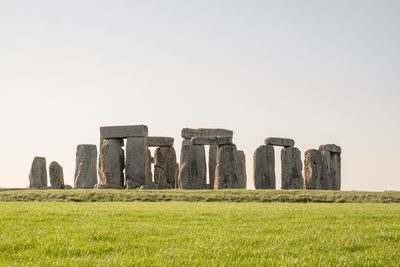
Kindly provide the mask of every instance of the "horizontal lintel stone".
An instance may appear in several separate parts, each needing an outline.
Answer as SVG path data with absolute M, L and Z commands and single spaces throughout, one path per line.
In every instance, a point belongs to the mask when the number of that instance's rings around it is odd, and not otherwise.
M 118 138 L 139 137 L 147 137 L 148 135 L 148 127 L 144 125 L 131 125 L 129 126 L 112 126 L 100 127 L 100 138 L 103 139 Z
M 194 137 L 191 139 L 191 143 L 195 145 L 221 145 L 232 144 L 232 136 L 219 136 L 215 137 Z
M 341 154 L 342 151 L 340 146 L 338 146 L 334 144 L 327 144 L 323 145 L 320 145 L 319 148 L 320 151 L 327 151 L 335 153 L 337 153 Z
M 172 147 L 174 144 L 174 138 L 170 137 L 148 137 L 148 146 L 151 147 Z
M 284 138 L 271 137 L 269 137 L 264 140 L 265 145 L 281 146 L 286 147 L 293 147 L 295 143 L 296 142 L 292 139 Z
M 182 138 L 189 139 L 193 137 L 208 137 L 227 136 L 233 136 L 233 131 L 225 129 L 217 129 L 201 128 L 197 129 L 187 128 L 183 128 L 181 132 L 181 134 Z

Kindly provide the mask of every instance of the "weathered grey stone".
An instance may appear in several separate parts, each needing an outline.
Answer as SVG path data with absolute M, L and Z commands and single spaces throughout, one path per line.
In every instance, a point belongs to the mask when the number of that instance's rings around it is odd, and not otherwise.
M 70 185 L 64 185 L 64 189 L 68 189 L 69 190 L 74 188 Z
M 121 186 L 116 185 L 112 184 L 96 184 L 94 187 L 94 189 L 123 189 L 123 187 Z
M 100 127 L 100 138 L 103 139 L 116 139 L 132 137 L 147 137 L 148 135 L 148 127 L 144 125 L 131 125 L 129 126 L 112 126 Z
M 332 150 L 331 149 L 327 150 L 322 150 L 325 148 L 323 147 L 318 150 L 320 150 L 324 158 L 326 173 L 326 178 L 327 188 L 325 189 L 336 190 L 340 190 L 341 188 L 341 154 L 339 153 L 332 152 Z M 340 150 L 336 150 L 334 151 L 338 151 Z
M 327 151 L 341 154 L 342 152 L 341 147 L 334 144 L 324 144 L 326 145 L 321 145 L 319 148 L 320 151 Z
M 52 188 L 55 189 L 64 189 L 64 180 L 63 169 L 57 162 L 53 161 L 49 166 L 49 170 L 50 182 Z
M 224 129 L 215 129 L 201 128 L 197 129 L 186 128 L 182 129 L 181 134 L 182 138 L 189 139 L 193 137 L 207 137 L 226 136 L 233 136 L 233 131 Z
M 97 149 L 96 145 L 89 145 L 83 144 L 85 145 L 78 145 L 76 155 L 76 163 L 74 183 L 74 188 L 81 189 L 93 189 L 94 185 L 97 184 Z
M 282 138 L 273 137 L 269 137 L 264 141 L 265 145 L 281 146 L 286 147 L 293 147 L 295 143 L 296 142 L 292 139 Z
M 256 189 L 276 189 L 275 168 L 275 158 L 274 147 L 271 145 L 263 145 L 256 149 L 253 156 L 253 177 L 254 185 Z
M 192 144 L 197 145 L 219 145 L 232 144 L 232 136 L 218 136 L 214 137 L 193 137 L 191 140 Z
M 236 189 L 240 188 L 241 178 L 241 174 L 239 170 L 239 165 L 237 157 L 237 149 L 235 144 L 224 145 L 218 146 L 217 153 L 217 163 L 216 167 L 214 187 L 216 190 L 221 189 Z
M 119 187 L 124 187 L 124 175 L 123 173 L 125 162 L 124 150 L 122 149 L 123 141 L 120 139 L 103 139 L 101 146 L 99 158 L 99 184 L 106 185 L 111 185 Z
M 242 150 L 238 150 L 237 153 L 237 157 L 239 166 L 240 174 L 241 172 L 240 183 L 240 188 L 245 189 L 246 189 L 247 183 L 246 163 L 246 160 L 244 152 Z
M 172 147 L 160 147 L 155 150 L 154 157 L 154 179 L 159 185 L 160 189 L 168 189 L 175 188 L 176 181 L 177 175 L 176 177 L 177 171 L 177 162 L 175 149 Z
M 216 157 L 217 153 L 218 145 L 210 145 L 209 148 L 209 162 L 208 166 L 209 170 L 209 185 L 210 189 L 214 189 L 215 176 L 216 164 Z
M 281 153 L 281 176 L 282 178 L 281 189 L 304 189 L 304 181 L 302 173 L 303 168 L 301 158 L 301 153 L 299 149 L 295 147 L 283 147 Z
M 172 147 L 174 143 L 174 138 L 170 137 L 148 137 L 148 146 L 151 147 Z
M 152 165 L 151 161 L 152 155 L 151 157 L 151 152 L 149 148 L 147 148 L 145 165 L 146 175 L 145 181 L 145 185 L 148 185 L 152 183 L 153 176 L 151 166 L 152 168 L 151 163 Z
M 30 183 L 29 188 L 34 188 L 36 189 L 43 188 L 47 187 L 47 178 L 46 159 L 43 157 L 35 157 L 32 163 L 29 176 L 29 181 Z
M 126 188 L 131 189 L 138 188 L 143 185 L 147 182 L 151 181 L 151 155 L 149 155 L 149 150 L 147 144 L 147 138 L 139 137 L 131 137 L 127 139 L 126 148 L 126 167 L 125 171 L 126 181 Z
M 160 189 L 158 184 L 157 184 L 153 182 L 149 183 L 151 184 L 147 184 L 140 187 L 141 190 L 158 190 Z
M 205 149 L 203 145 L 192 145 L 189 140 L 184 140 L 182 143 L 181 152 L 179 176 L 178 177 L 178 187 L 181 189 L 205 189 L 206 185 L 206 168 Z
M 314 149 L 310 149 L 305 152 L 304 166 L 304 170 L 305 188 L 308 189 L 320 190 L 325 189 L 329 189 L 329 185 L 327 184 L 326 173 L 326 166 L 324 158 L 321 151 Z

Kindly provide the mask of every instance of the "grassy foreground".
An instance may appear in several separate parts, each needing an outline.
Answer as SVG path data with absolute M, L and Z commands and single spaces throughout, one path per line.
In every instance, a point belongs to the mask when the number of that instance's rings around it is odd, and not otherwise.
M 209 202 L 221 201 L 236 202 L 279 202 L 302 203 L 314 202 L 323 203 L 400 203 L 400 191 L 372 192 L 348 191 L 328 191 L 294 190 L 5 190 L 0 192 L 0 201 L 35 201 L 88 202 L 108 202 L 112 201 L 121 202 L 144 201 L 149 202 L 170 201 Z
M 357 265 L 398 266 L 400 259 L 400 204 L 340 204 L 304 203 L 293 204 L 283 203 L 231 203 L 223 202 L 201 203 L 179 202 L 145 202 L 123 203 L 114 202 L 92 203 L 20 202 L 0 202 L 0 265 L 14 266 L 27 265 L 80 265 L 103 266 L 128 265 L 187 266 L 210 266 L 313 265 Z

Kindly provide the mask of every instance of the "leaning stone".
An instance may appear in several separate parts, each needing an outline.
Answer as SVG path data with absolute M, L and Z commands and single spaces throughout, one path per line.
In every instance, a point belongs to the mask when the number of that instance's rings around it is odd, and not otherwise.
M 334 144 L 327 144 L 325 145 L 321 145 L 319 148 L 320 151 L 327 151 L 341 154 L 342 152 L 341 147 Z
M 340 190 L 341 188 L 341 155 L 340 153 L 336 153 L 329 150 L 320 150 L 324 158 L 324 161 L 326 165 L 325 169 L 326 171 L 326 184 L 327 184 L 325 189 L 334 190 Z
M 47 186 L 47 178 L 46 159 L 43 157 L 35 157 L 32 163 L 30 172 L 29 177 L 29 181 L 30 183 L 29 188 L 33 188 L 37 189 L 42 188 L 46 188 Z
M 64 182 L 63 169 L 57 162 L 53 161 L 49 166 L 49 170 L 50 182 L 52 188 L 55 189 L 64 189 Z
M 178 187 L 181 189 L 205 189 L 206 185 L 206 168 L 205 149 L 203 145 L 194 145 L 190 144 L 190 140 L 184 141 L 182 143 L 181 151 L 180 166 L 178 180 Z
M 283 147 L 281 153 L 281 176 L 282 178 L 281 189 L 304 189 L 304 181 L 302 173 L 303 168 L 301 158 L 301 153 L 299 149 L 295 147 Z
M 130 126 L 112 126 L 100 127 L 100 138 L 103 139 L 109 139 L 116 138 L 114 139 L 133 137 L 147 137 L 148 135 L 148 127 L 144 125 L 132 125 Z
M 74 188 L 81 189 L 93 189 L 94 185 L 97 184 L 97 149 L 96 145 L 78 145 L 76 155 L 76 163 L 74 183 Z
M 240 184 L 240 188 L 245 189 L 246 189 L 247 183 L 246 163 L 245 155 L 243 151 L 242 150 L 238 150 L 237 152 L 237 156 L 239 167 L 239 168 L 241 175 Z
M 127 139 L 126 148 L 126 167 L 125 171 L 126 181 L 126 188 L 131 189 L 138 188 L 146 183 L 146 181 L 151 181 L 151 177 L 148 177 L 151 172 L 151 154 L 149 158 L 149 153 L 147 145 L 147 138 L 141 137 L 131 137 Z
M 271 137 L 269 137 L 264 141 L 265 145 L 281 146 L 286 147 L 293 147 L 295 143 L 296 142 L 292 139 L 282 138 Z
M 216 162 L 216 157 L 217 153 L 218 145 L 210 145 L 209 148 L 209 162 L 208 166 L 209 170 L 209 183 L 210 189 L 214 189 L 215 176 Z
M 193 137 L 191 140 L 192 144 L 197 145 L 221 145 L 232 144 L 232 136 L 218 136 L 214 137 Z
M 237 156 L 237 149 L 235 144 L 228 145 L 223 145 L 218 147 L 217 154 L 217 163 L 216 167 L 214 187 L 216 190 L 221 189 L 236 189 L 240 188 L 241 184 L 241 174 L 239 170 L 239 166 Z
M 275 160 L 274 147 L 271 145 L 263 145 L 256 149 L 253 156 L 253 177 L 254 185 L 256 189 L 276 189 L 275 172 Z
M 94 187 L 94 189 L 123 189 L 123 187 L 121 186 L 110 184 L 96 184 Z
M 326 166 L 323 155 L 322 155 L 321 151 L 314 149 L 310 149 L 305 152 L 304 167 L 304 171 L 305 189 L 317 190 L 328 189 L 329 187 L 326 182 L 326 172 L 325 170 Z
M 161 189 L 166 189 L 175 188 L 176 180 L 177 169 L 176 154 L 174 147 L 160 147 L 155 150 L 154 157 L 154 179 L 159 185 Z
M 108 185 L 113 185 L 119 187 L 124 187 L 124 175 L 123 173 L 125 162 L 124 150 L 122 148 L 123 143 L 121 139 L 103 139 L 100 151 L 99 162 L 99 184 Z
M 189 139 L 193 137 L 207 137 L 226 136 L 233 136 L 233 131 L 224 129 L 213 129 L 203 128 L 197 129 L 186 128 L 182 129 L 181 134 L 182 138 Z
M 170 137 L 148 137 L 148 146 L 151 147 L 172 147 L 174 143 L 174 138 Z

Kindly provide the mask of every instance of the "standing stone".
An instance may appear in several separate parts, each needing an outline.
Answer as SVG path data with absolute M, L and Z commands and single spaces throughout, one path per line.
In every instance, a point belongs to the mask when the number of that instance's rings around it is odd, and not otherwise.
M 78 145 L 76 155 L 76 163 L 74 184 L 74 188 L 79 189 L 93 189 L 97 181 L 97 149 L 96 145 L 89 145 L 83 144 L 85 145 Z
M 209 162 L 208 166 L 209 170 L 209 189 L 214 189 L 215 176 L 216 164 L 216 157 L 217 153 L 218 145 L 210 145 L 209 148 Z
M 126 188 L 131 189 L 139 188 L 152 180 L 151 177 L 151 154 L 150 156 L 147 144 L 147 138 L 141 137 L 131 137 L 127 138 L 126 149 L 126 167 L 125 171 L 126 181 Z
M 184 140 L 182 144 L 181 150 L 180 161 L 180 167 L 178 179 L 178 187 L 181 189 L 206 189 L 206 168 L 205 150 L 204 145 L 192 145 L 190 140 Z
M 301 158 L 301 153 L 299 149 L 295 147 L 283 147 L 281 153 L 281 165 L 282 171 L 281 169 L 282 180 L 281 189 L 304 189 L 304 182 L 302 172 L 303 168 Z
M 326 179 L 326 166 L 324 158 L 321 151 L 314 149 L 310 149 L 305 152 L 304 166 L 305 166 L 304 170 L 305 186 L 306 189 L 315 189 L 313 190 L 329 189 Z
M 340 190 L 341 186 L 341 148 L 338 146 L 331 144 L 329 145 L 320 145 L 319 149 L 323 155 L 326 166 L 326 172 L 328 188 L 326 189 L 335 190 Z
M 253 173 L 254 185 L 256 189 L 276 189 L 275 172 L 275 160 L 274 147 L 271 145 L 262 145 L 254 152 L 253 159 Z
M 35 157 L 32 163 L 30 172 L 29 177 L 29 181 L 30 183 L 29 188 L 33 188 L 37 189 L 42 188 L 46 188 L 47 186 L 47 178 L 46 159 L 43 157 Z
M 218 146 L 217 155 L 217 162 L 215 174 L 215 178 L 214 187 L 216 190 L 221 189 L 236 189 L 241 188 L 241 174 L 239 170 L 239 166 L 237 156 L 237 149 L 235 144 L 229 144 L 225 145 Z
M 123 139 L 103 139 L 102 141 L 99 158 L 99 184 L 104 185 L 108 185 L 123 188 L 124 186 L 124 175 L 123 173 L 125 162 L 124 150 L 122 149 L 123 143 Z
M 240 188 L 245 189 L 246 189 L 247 183 L 246 163 L 245 155 L 243 151 L 242 150 L 238 150 L 237 152 L 237 156 L 239 167 L 239 168 L 241 175 L 240 184 Z
M 64 182 L 63 169 L 57 162 L 53 161 L 49 166 L 50 183 L 52 188 L 55 189 L 64 189 Z
M 177 168 L 176 155 L 175 149 L 172 147 L 160 147 L 155 150 L 154 157 L 154 179 L 158 184 L 160 189 L 170 189 L 175 188 Z
M 153 175 L 151 169 L 152 159 L 151 152 L 149 148 L 148 147 L 146 151 L 145 166 L 145 174 L 146 172 L 145 181 L 145 185 L 149 185 L 153 184 L 153 179 L 152 181 Z

